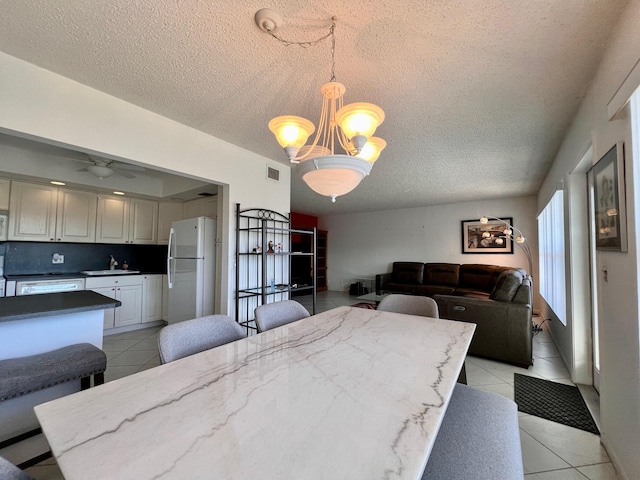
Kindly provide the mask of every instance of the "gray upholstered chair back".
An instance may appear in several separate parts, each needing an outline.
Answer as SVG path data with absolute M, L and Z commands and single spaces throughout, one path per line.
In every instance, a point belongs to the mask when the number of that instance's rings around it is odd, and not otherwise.
M 35 480 L 35 479 L 2 457 L 0 457 L 0 479 L 5 480 Z
M 299 303 L 293 300 L 286 300 L 258 306 L 255 310 L 255 320 L 259 332 L 263 332 L 310 316 L 310 313 Z
M 166 363 L 247 337 L 244 329 L 231 318 L 225 315 L 211 315 L 169 325 L 161 329 L 158 336 L 158 344 L 161 363 Z
M 396 294 L 389 294 L 383 298 L 377 308 L 378 310 L 383 311 L 423 316 L 435 318 L 439 318 L 439 313 L 437 304 L 431 297 Z

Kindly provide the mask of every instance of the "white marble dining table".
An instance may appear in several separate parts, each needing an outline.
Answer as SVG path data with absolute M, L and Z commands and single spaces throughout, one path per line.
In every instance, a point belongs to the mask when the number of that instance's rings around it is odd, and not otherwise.
M 349 307 L 341 307 L 262 333 L 37 406 L 35 411 L 65 480 L 86 479 L 420 479 L 473 335 L 475 324 Z

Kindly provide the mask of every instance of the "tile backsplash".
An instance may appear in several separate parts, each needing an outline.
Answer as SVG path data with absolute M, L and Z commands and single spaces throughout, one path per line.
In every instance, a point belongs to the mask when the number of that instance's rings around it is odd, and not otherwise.
M 0 242 L 0 256 L 4 255 L 4 275 L 23 275 L 57 273 L 75 273 L 85 270 L 95 270 L 108 269 L 111 254 L 119 262 L 118 269 L 126 260 L 131 270 L 138 270 L 148 273 L 166 273 L 166 263 L 167 245 L 132 245 L 81 243 L 29 242 Z M 64 256 L 64 264 L 52 264 L 52 258 L 55 252 Z

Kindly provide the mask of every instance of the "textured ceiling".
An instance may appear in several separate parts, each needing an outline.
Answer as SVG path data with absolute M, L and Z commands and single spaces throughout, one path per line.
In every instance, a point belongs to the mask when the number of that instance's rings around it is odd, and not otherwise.
M 329 41 L 306 49 L 281 44 L 257 28 L 252 17 L 259 8 L 270 7 L 285 17 L 279 36 L 303 42 L 325 35 L 332 15 L 337 16 L 336 78 L 347 86 L 345 103 L 367 101 L 381 105 L 387 118 L 375 134 L 389 143 L 367 178 L 351 193 L 333 203 L 309 190 L 296 175 L 292 175 L 292 210 L 317 214 L 380 210 L 536 193 L 591 80 L 615 24 L 628 0 L 498 0 L 338 2 L 301 0 L 207 1 L 56 0 L 30 1 L 0 0 L 0 47 L 2 51 L 283 163 L 288 161 L 266 125 L 273 116 L 288 114 L 303 116 L 317 124 L 321 101 L 320 86 L 331 78 Z

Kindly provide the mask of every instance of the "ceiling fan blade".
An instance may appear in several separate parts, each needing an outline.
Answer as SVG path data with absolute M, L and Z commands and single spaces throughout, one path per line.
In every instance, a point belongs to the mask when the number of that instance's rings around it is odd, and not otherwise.
M 123 163 L 117 162 L 112 162 L 114 167 L 119 169 L 143 172 L 145 171 L 145 168 L 140 166 Z
M 112 169 L 118 174 L 127 178 L 134 179 L 132 178 L 136 178 L 136 176 L 128 172 L 124 171 L 122 171 L 120 167 Z

